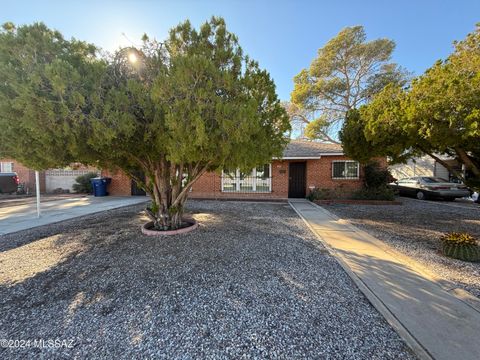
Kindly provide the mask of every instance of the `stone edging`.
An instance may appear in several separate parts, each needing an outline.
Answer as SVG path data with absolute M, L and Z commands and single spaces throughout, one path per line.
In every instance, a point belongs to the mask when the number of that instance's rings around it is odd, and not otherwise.
M 151 236 L 165 236 L 183 234 L 187 233 L 197 228 L 199 224 L 198 223 L 198 222 L 193 219 L 190 219 L 187 221 L 193 224 L 190 226 L 174 230 L 160 231 L 147 229 L 153 225 L 153 221 L 148 222 L 143 225 L 142 224 L 141 230 L 144 235 Z
M 329 200 L 314 200 L 313 203 L 320 205 L 343 204 L 369 205 L 400 205 L 404 204 L 400 201 L 396 200 L 391 201 L 389 200 L 364 200 L 344 199 L 333 199 Z

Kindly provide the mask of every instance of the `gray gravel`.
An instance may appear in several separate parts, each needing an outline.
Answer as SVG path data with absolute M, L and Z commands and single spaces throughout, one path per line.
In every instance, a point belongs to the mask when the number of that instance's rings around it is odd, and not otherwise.
M 439 277 L 451 281 L 453 286 L 466 290 L 480 298 L 480 263 L 470 263 L 445 257 L 441 252 L 441 246 L 440 237 L 446 232 L 468 232 L 480 239 L 480 205 L 457 202 L 423 201 L 404 197 L 398 198 L 404 204 L 399 206 L 357 205 L 333 205 L 324 207 L 341 218 L 348 219 L 352 224 L 364 229 L 379 239 L 385 241 L 399 251 L 415 259 Z
M 201 201 L 189 201 L 189 208 L 202 225 L 197 230 L 188 234 L 164 238 L 154 238 L 141 235 L 139 229 L 145 218 L 140 214 L 141 206 L 128 207 L 0 237 L 0 339 L 55 339 L 71 341 L 74 347 L 0 349 L 0 358 L 182 358 L 237 358 L 414 359 L 411 351 L 361 293 L 337 263 L 324 249 L 290 208 L 284 204 Z

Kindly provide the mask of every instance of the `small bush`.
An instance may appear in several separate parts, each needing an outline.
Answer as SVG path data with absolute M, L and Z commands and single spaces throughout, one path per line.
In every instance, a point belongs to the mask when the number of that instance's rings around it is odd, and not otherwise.
M 386 169 L 381 168 L 378 162 L 372 162 L 364 166 L 364 187 L 370 189 L 382 188 L 389 183 L 393 181 L 393 178 L 389 171 Z
M 94 178 L 98 176 L 98 174 L 94 172 L 89 172 L 89 173 L 79 176 L 75 179 L 76 183 L 72 186 L 73 191 L 77 193 L 86 193 L 91 194 L 93 190 L 91 184 L 90 179 Z
M 444 255 L 453 258 L 465 261 L 480 261 L 480 248 L 478 245 L 478 241 L 471 235 L 467 233 L 462 233 L 450 232 L 442 236 L 442 248 Z
M 393 190 L 384 185 L 385 186 L 374 188 L 363 188 L 352 193 L 351 198 L 357 200 L 384 200 L 393 201 L 395 198 L 395 194 Z
M 307 197 L 307 199 L 311 201 L 318 200 L 329 200 L 333 199 L 338 198 L 338 194 L 337 191 L 331 189 L 325 188 L 319 189 L 321 188 L 316 188 L 311 191 Z

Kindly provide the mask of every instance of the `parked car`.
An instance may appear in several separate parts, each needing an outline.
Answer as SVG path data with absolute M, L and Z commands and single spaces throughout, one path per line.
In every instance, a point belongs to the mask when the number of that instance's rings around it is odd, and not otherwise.
M 431 198 L 440 198 L 448 201 L 452 201 L 458 198 L 470 196 L 471 192 L 465 185 L 457 183 L 450 182 L 444 179 L 435 177 L 411 177 L 398 180 L 389 184 L 391 188 L 397 191 L 400 196 L 413 196 L 420 200 Z
M 18 190 L 17 189 L 19 183 L 19 179 L 16 173 L 12 172 L 8 172 L 10 173 L 0 173 L 0 193 L 14 193 Z

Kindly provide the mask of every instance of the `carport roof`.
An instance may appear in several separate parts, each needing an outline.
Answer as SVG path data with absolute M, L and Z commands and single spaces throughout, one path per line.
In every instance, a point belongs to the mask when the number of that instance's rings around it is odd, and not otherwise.
M 317 141 L 297 140 L 291 140 L 291 141 L 286 148 L 283 153 L 282 159 L 286 159 L 319 158 L 326 155 L 343 155 L 343 150 L 341 145 L 339 144 L 316 142 Z

